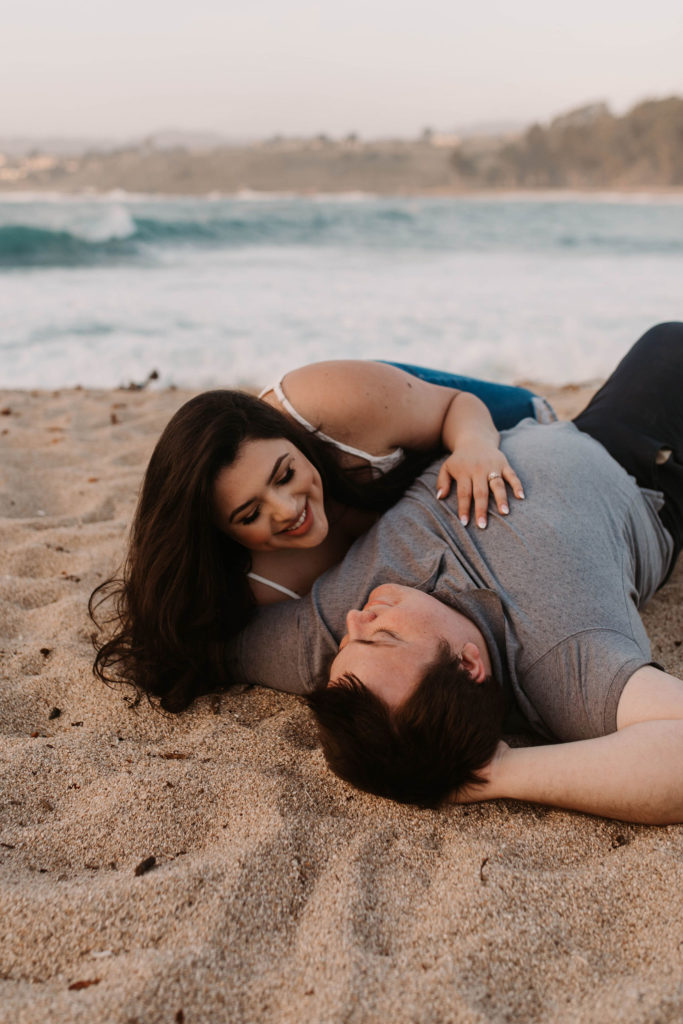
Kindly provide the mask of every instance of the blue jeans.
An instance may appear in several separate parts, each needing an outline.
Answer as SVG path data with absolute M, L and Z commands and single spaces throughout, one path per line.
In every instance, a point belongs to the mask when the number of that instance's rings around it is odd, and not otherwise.
M 556 418 L 549 404 L 528 389 L 495 383 L 410 364 L 386 361 L 384 361 L 430 383 L 470 392 L 480 398 L 488 408 L 497 429 L 504 430 L 513 427 L 521 420 L 528 417 L 546 420 L 551 420 Z

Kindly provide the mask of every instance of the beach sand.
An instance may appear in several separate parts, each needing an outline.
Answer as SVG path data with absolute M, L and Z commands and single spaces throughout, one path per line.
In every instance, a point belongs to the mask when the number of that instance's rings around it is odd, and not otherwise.
M 429 811 L 403 807 L 353 791 L 326 770 L 309 713 L 296 698 L 257 689 L 205 699 L 177 718 L 126 702 L 127 691 L 106 688 L 92 677 L 87 595 L 119 563 L 143 468 L 161 428 L 187 395 L 183 392 L 68 391 L 0 393 L 0 755 L 0 1020 L 14 1024 L 204 1022 L 387 1022 L 592 1021 L 669 1022 L 683 1019 L 683 827 L 642 827 L 508 801 Z M 682 567 L 644 613 L 657 661 L 683 675 Z M 587 389 L 544 389 L 565 416 L 582 407 Z M 135 869 L 153 856 L 155 865 L 142 874 Z

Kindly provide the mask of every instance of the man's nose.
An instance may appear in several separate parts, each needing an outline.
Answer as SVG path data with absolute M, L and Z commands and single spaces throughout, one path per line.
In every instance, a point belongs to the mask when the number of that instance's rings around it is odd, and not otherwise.
M 350 639 L 363 638 L 367 627 L 376 617 L 376 613 L 370 608 L 366 608 L 362 610 L 353 609 L 348 612 L 346 618 L 347 633 Z

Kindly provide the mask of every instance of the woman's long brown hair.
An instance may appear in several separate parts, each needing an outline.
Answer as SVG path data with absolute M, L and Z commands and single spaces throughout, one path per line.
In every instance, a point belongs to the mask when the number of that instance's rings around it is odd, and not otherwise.
M 297 447 L 320 472 L 325 494 L 348 506 L 382 512 L 392 505 L 431 458 L 423 453 L 414 453 L 384 476 L 371 480 L 338 465 L 331 447 L 293 423 L 272 406 L 240 391 L 216 390 L 199 395 L 182 406 L 166 426 L 149 461 L 132 526 L 128 553 L 120 574 L 105 581 L 92 592 L 88 607 L 95 624 L 109 630 L 108 638 L 95 640 L 94 673 L 105 682 L 126 682 L 159 699 L 163 709 L 177 713 L 187 707 L 196 696 L 231 685 L 225 662 L 225 643 L 247 624 L 256 607 L 246 576 L 251 564 L 249 551 L 218 530 L 214 522 L 213 489 L 218 472 L 235 461 L 241 445 L 247 440 L 285 438 Z

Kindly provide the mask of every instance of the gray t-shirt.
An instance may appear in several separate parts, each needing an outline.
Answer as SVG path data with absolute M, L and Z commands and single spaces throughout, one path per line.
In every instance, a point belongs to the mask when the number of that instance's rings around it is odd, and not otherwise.
M 650 598 L 667 573 L 673 542 L 656 514 L 663 500 L 659 493 L 642 490 L 599 444 L 567 422 L 544 426 L 528 419 L 501 436 L 501 447 L 524 483 L 526 501 L 513 501 L 509 517 L 500 516 L 491 502 L 488 528 L 463 527 L 458 518 L 455 488 L 444 502 L 435 500 L 438 463 L 427 469 L 392 509 L 351 548 L 343 562 L 323 575 L 305 598 L 263 608 L 230 649 L 249 679 L 289 692 L 306 693 L 320 683 L 345 631 L 345 614 L 350 608 L 362 606 L 373 587 L 392 581 L 416 587 L 467 613 L 484 633 L 495 672 L 531 726 L 548 737 L 564 740 L 590 738 L 615 731 L 618 699 L 631 674 L 651 660 L 649 643 L 637 609 Z

